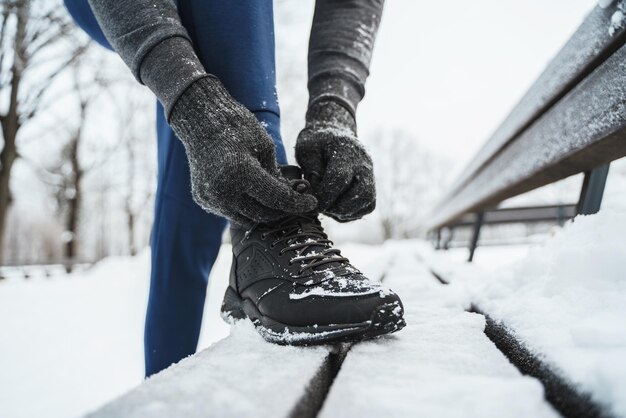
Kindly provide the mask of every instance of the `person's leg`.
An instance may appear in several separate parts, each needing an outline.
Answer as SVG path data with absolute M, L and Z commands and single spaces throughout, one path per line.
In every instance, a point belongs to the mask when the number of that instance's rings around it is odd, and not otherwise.
M 196 351 L 201 325 L 208 276 L 220 248 L 222 233 L 227 223 L 225 219 L 205 212 L 192 200 L 189 169 L 184 147 L 164 120 L 163 108 L 159 104 L 157 112 L 158 156 L 158 179 L 154 221 L 151 244 L 152 254 L 150 291 L 144 335 L 146 376 L 152 375 Z
M 152 235 L 152 266 L 150 291 L 145 330 L 145 348 L 146 376 L 151 375 L 195 352 L 200 330 L 208 274 L 218 253 L 222 232 L 226 224 L 224 219 L 204 212 L 192 200 L 189 170 L 183 146 L 166 122 L 160 105 L 157 112 L 158 144 L 158 181 L 155 205 L 155 218 Z M 273 13 L 271 0 L 261 0 L 253 2 L 228 2 L 197 0 L 179 2 L 179 10 L 183 23 L 190 33 L 199 56 L 207 71 L 219 77 L 233 97 L 245 105 L 265 127 L 275 142 L 278 162 L 284 165 L 287 161 L 280 134 L 280 119 L 275 87 Z M 91 16 L 80 18 L 85 22 L 96 22 L 89 10 L 80 9 Z M 86 4 L 86 0 L 66 0 L 74 2 Z M 87 33 L 97 33 L 91 27 Z
M 199 335 L 206 291 L 207 278 L 220 248 L 222 233 L 227 223 L 225 219 L 207 213 L 194 203 L 191 196 L 190 176 L 184 148 L 165 121 L 162 106 L 157 106 L 158 164 L 158 183 L 155 204 L 155 219 L 151 238 L 152 258 L 151 283 L 145 330 L 145 364 L 147 377 L 195 352 Z M 66 6 L 78 25 L 96 41 L 107 48 L 112 49 L 101 30 L 86 0 L 65 0 Z
M 152 246 L 153 250 L 152 278 L 145 337 L 146 361 L 146 374 L 150 375 L 195 352 L 200 329 L 207 277 L 218 251 L 221 234 L 226 222 L 219 218 L 205 213 L 192 201 L 189 170 L 182 144 L 167 125 L 161 109 L 158 114 L 159 150 L 159 187 Z M 233 96 L 250 110 L 266 128 L 276 144 L 278 163 L 287 162 L 280 134 L 280 119 L 275 87 L 275 73 L 272 2 L 268 0 L 253 2 L 226 2 L 199 0 L 179 1 L 179 11 L 183 24 L 189 32 L 200 59 L 208 72 L 217 76 Z

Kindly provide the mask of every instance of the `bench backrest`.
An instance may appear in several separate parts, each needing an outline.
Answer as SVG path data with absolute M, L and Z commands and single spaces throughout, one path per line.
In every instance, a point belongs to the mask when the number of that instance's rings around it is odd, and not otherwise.
M 428 220 L 428 228 L 432 230 L 455 223 L 466 214 L 494 207 L 503 200 L 515 196 L 575 174 L 588 171 L 626 155 L 626 30 L 617 18 L 622 1 L 615 1 L 606 8 L 596 6 L 534 84 L 467 167 L 448 193 L 436 206 Z

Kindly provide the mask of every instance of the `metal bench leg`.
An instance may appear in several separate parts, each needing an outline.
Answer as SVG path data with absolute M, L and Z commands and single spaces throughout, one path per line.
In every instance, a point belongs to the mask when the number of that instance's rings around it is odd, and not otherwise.
M 440 228 L 436 230 L 435 245 L 435 249 L 437 250 L 441 249 L 441 228 Z
M 445 240 L 443 244 L 443 248 L 444 250 L 448 250 L 450 248 L 450 244 L 453 239 L 454 235 L 455 228 L 454 227 L 450 227 L 449 229 L 449 233 Z
M 472 235 L 469 250 L 469 254 L 468 263 L 473 261 L 475 251 L 478 245 L 479 238 L 480 234 L 480 231 L 484 221 L 484 211 L 482 211 L 477 213 L 476 219 L 474 223 Z
M 609 170 L 610 164 L 606 164 L 585 173 L 583 184 L 577 208 L 577 213 L 583 215 L 596 214 L 600 209 L 601 203 Z

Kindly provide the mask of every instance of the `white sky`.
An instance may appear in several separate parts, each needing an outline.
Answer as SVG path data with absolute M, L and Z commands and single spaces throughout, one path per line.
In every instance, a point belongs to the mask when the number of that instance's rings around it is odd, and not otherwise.
M 400 127 L 412 133 L 423 143 L 436 152 L 447 155 L 455 164 L 455 171 L 461 169 L 478 150 L 578 26 L 584 17 L 596 4 L 598 0 L 508 0 L 438 1 L 388 0 L 378 37 L 365 99 L 359 110 L 359 129 L 361 134 L 380 127 Z

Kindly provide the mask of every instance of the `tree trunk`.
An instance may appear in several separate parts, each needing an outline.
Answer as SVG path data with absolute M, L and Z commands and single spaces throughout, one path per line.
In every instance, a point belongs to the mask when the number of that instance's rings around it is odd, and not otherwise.
M 129 252 L 131 256 L 135 256 L 137 253 L 135 242 L 135 216 L 131 209 L 130 211 L 127 212 L 127 219 L 129 246 Z
M 15 124 L 3 123 L 4 148 L 0 154 L 0 260 L 3 260 L 3 240 L 6 227 L 6 222 L 8 210 L 11 203 L 10 181 L 10 177 L 13 164 L 17 158 L 15 139 L 17 132 Z
M 136 255 L 137 251 L 135 244 L 135 226 L 136 220 L 135 211 L 133 205 L 133 201 L 135 193 L 135 172 L 136 156 L 134 148 L 134 138 L 128 136 L 125 141 L 128 161 L 127 175 L 128 191 L 125 202 L 125 207 L 127 215 L 128 243 L 130 256 Z
M 78 242 L 78 228 L 80 216 L 80 206 L 82 198 L 82 170 L 80 166 L 78 152 L 81 132 L 80 129 L 70 145 L 69 157 L 72 168 L 73 178 L 73 194 L 68 200 L 68 213 L 67 217 L 66 230 L 70 235 L 65 247 L 65 258 L 71 261 L 77 256 L 78 250 L 77 246 Z
M 27 60 L 25 52 L 26 28 L 30 6 L 30 1 L 23 1 L 18 7 L 15 38 L 14 43 L 14 57 L 11 69 L 11 77 L 9 101 L 7 113 L 0 118 L 4 142 L 4 146 L 0 155 L 0 261 L 3 260 L 4 240 L 8 210 L 11 203 L 10 178 L 13 165 L 18 156 L 16 145 L 16 139 L 20 126 L 18 106 L 18 95 L 23 71 L 27 64 Z

